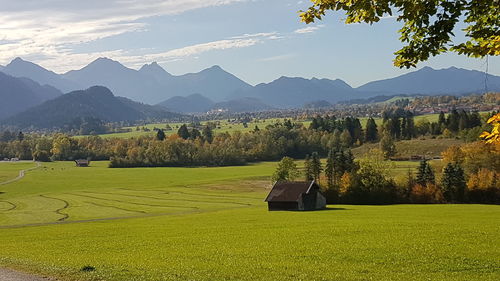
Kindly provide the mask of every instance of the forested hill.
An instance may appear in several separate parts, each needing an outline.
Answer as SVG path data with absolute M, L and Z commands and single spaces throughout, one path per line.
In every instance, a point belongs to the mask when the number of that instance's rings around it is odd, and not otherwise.
M 132 121 L 150 119 L 173 119 L 181 117 L 181 114 L 172 113 L 157 107 L 137 103 L 127 99 L 115 97 L 109 89 L 101 86 L 95 86 L 85 90 L 75 91 L 45 102 L 24 112 L 18 114 L 7 119 L 2 124 L 16 126 L 22 128 L 34 127 L 35 128 L 62 128 L 67 127 L 70 123 L 87 118 L 92 118 L 104 121 L 116 122 L 123 121 Z
M 62 95 L 62 93 L 54 87 L 46 85 L 43 86 L 27 78 L 16 78 L 0 72 L 0 119 L 6 118 L 15 114 L 23 111 L 33 106 L 35 106 L 49 99 Z

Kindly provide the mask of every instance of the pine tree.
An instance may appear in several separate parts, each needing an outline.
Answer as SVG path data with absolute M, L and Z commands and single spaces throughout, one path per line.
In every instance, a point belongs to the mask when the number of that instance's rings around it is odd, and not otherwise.
M 420 185 L 425 186 L 429 183 L 435 184 L 435 177 L 432 168 L 426 160 L 422 160 L 418 168 L 417 174 L 416 183 Z
M 334 162 L 334 153 L 331 149 L 328 154 L 328 157 L 326 162 L 325 171 L 325 175 L 327 179 L 327 185 L 328 189 L 332 189 L 334 186 L 334 171 L 335 167 Z
M 443 170 L 443 175 L 441 183 L 443 190 L 443 194 L 446 199 L 450 202 L 463 202 L 465 195 L 466 184 L 464 172 L 460 165 L 457 163 L 453 164 L 449 162 Z
M 428 162 L 426 162 L 426 166 L 425 175 L 424 179 L 426 183 L 435 184 L 435 177 L 434 172 L 432 168 Z
M 407 183 L 406 198 L 408 198 L 409 199 L 416 181 L 415 177 L 414 177 L 412 169 L 408 169 L 407 174 Z
M 157 140 L 162 141 L 166 138 L 164 131 L 161 129 L 160 128 L 157 132 L 156 137 Z
M 203 129 L 203 136 L 206 142 L 207 141 L 208 143 L 212 143 L 213 139 L 213 132 L 211 127 L 207 125 Z
M 188 129 L 186 125 L 187 124 L 183 124 L 178 130 L 177 135 L 178 133 L 179 137 L 182 137 L 180 138 L 186 139 L 190 138 L 190 134 Z
M 194 128 L 193 128 L 189 134 L 190 135 L 189 138 L 193 140 L 197 139 L 197 138 L 201 137 L 201 135 L 200 131 Z
M 377 126 L 375 120 L 371 117 L 370 117 L 367 122 L 365 133 L 365 141 L 368 142 L 375 142 L 378 138 L 378 133 Z
M 442 125 L 446 126 L 446 120 L 445 115 L 443 111 L 441 111 L 438 118 L 438 123 L 440 126 L 444 126 Z
M 313 174 L 312 169 L 310 156 L 308 155 L 306 155 L 304 165 L 304 173 L 305 179 L 306 181 L 310 181 L 313 180 Z
M 319 181 L 322 169 L 322 165 L 321 160 L 317 152 L 313 152 L 311 158 L 311 170 L 313 177 L 315 181 Z
M 403 117 L 401 123 L 401 138 L 404 139 L 408 139 L 408 134 L 409 136 L 407 125 L 407 118 L 405 117 Z

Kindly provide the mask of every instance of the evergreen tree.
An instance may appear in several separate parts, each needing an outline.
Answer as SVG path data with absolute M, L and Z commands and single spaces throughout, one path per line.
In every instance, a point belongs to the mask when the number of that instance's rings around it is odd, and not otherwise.
M 467 186 L 466 184 L 464 172 L 460 165 L 457 163 L 453 164 L 449 162 L 443 170 L 443 175 L 441 183 L 443 190 L 443 194 L 447 201 L 452 202 L 463 202 L 464 200 L 465 190 Z
M 304 173 L 305 179 L 306 181 L 310 181 L 313 180 L 313 174 L 312 169 L 311 160 L 309 155 L 306 155 L 304 165 Z
M 377 126 L 375 120 L 371 117 L 370 117 L 367 122 L 365 133 L 365 141 L 368 142 L 373 142 L 377 141 L 378 137 L 378 133 Z
M 451 113 L 448 115 L 447 124 L 447 128 L 453 132 L 457 132 L 459 129 L 459 124 L 460 116 L 457 110 L 455 109 L 453 109 Z
M 416 180 L 413 174 L 413 173 L 412 169 L 408 169 L 407 174 L 407 179 L 406 194 L 405 194 L 407 199 L 409 199 L 413 188 L 416 182 Z
M 407 118 L 405 117 L 403 117 L 401 123 L 401 138 L 404 139 L 409 139 L 408 136 L 409 135 L 407 125 Z
M 470 121 L 469 128 L 471 128 L 477 127 L 481 126 L 481 119 L 480 114 L 476 111 L 477 112 L 473 112 L 470 114 L 469 123 Z
M 435 177 L 432 168 L 426 160 L 422 160 L 418 168 L 416 182 L 417 183 L 423 186 L 425 186 L 429 183 L 435 184 Z
M 425 176 L 424 178 L 426 183 L 436 184 L 435 183 L 435 176 L 434 171 L 428 162 L 425 163 L 427 163 L 426 167 Z
M 411 117 L 407 117 L 407 133 L 408 131 L 407 139 L 412 139 L 412 138 L 417 136 L 417 131 L 415 125 L 414 119 L 413 116 L 409 116 Z
M 186 139 L 190 138 L 190 134 L 188 129 L 186 125 L 187 124 L 183 124 L 178 130 L 177 135 L 178 133 L 179 137 L 182 137 L 180 138 Z
M 328 189 L 332 189 L 334 186 L 334 174 L 335 164 L 334 153 L 331 149 L 328 154 L 328 155 L 325 168 L 325 175 L 327 179 L 327 185 Z
M 212 143 L 213 139 L 213 132 L 211 127 L 207 125 L 203 129 L 203 136 L 206 142 L 207 141 L 208 143 Z
M 190 134 L 189 138 L 194 140 L 201 137 L 202 136 L 200 132 L 200 131 L 194 128 L 193 128 L 189 134 Z
M 401 138 L 401 122 L 399 117 L 395 116 L 391 118 L 391 129 L 390 127 L 391 135 L 392 137 L 397 140 Z
M 441 111 L 438 118 L 438 123 L 440 126 L 444 126 L 448 125 L 446 123 L 446 119 L 445 115 L 443 111 Z
M 318 182 L 320 178 L 320 176 L 322 169 L 322 165 L 321 160 L 317 152 L 313 152 L 311 158 L 311 170 L 314 180 Z
M 166 136 L 163 130 L 161 129 L 160 128 L 157 132 L 156 137 L 157 140 L 161 141 L 165 140 Z

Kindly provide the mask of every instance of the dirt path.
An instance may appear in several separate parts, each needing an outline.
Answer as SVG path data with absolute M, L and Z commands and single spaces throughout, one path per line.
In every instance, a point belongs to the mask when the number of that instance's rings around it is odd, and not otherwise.
M 38 162 L 34 162 L 36 163 L 36 167 L 32 167 L 32 168 L 19 171 L 19 174 L 16 178 L 2 182 L 0 182 L 0 186 L 3 185 L 9 184 L 13 182 L 15 182 L 21 179 L 25 176 L 25 172 L 29 171 L 34 170 L 40 167 L 42 165 Z M 2 281 L 1 278 L 0 281 Z
M 47 281 L 51 280 L 53 281 L 57 279 L 41 277 L 28 274 L 13 270 L 4 268 L 0 268 L 0 281 Z

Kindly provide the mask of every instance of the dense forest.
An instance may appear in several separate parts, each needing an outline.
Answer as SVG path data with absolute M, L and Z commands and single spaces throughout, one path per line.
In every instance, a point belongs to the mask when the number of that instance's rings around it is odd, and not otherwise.
M 415 123 L 411 112 L 398 109 L 384 112 L 383 124 L 378 126 L 373 118 L 369 118 L 364 129 L 359 119 L 354 117 L 338 118 L 328 115 L 314 117 L 307 128 L 288 119 L 262 128 L 255 127 L 253 131 L 245 133 L 238 132 L 213 134 L 214 123 L 210 122 L 199 130 L 199 124 L 181 125 L 177 133 L 168 137 L 158 128 L 156 137 L 147 136 L 129 139 L 103 138 L 97 136 L 73 137 L 60 133 L 48 136 L 18 133 L 7 131 L 0 133 L 0 158 L 34 159 L 39 161 L 66 160 L 85 158 L 96 160 L 111 160 L 110 167 L 179 166 L 212 166 L 241 165 L 248 162 L 278 160 L 285 156 L 302 158 L 315 151 L 324 158 L 332 149 L 356 147 L 368 142 L 380 142 L 380 146 L 387 159 L 394 155 L 394 141 L 414 138 L 422 136 L 456 138 L 462 138 L 467 141 L 475 141 L 483 130 L 488 130 L 488 126 L 485 122 L 489 115 L 480 116 L 477 112 L 470 112 L 453 110 L 448 116 L 442 113 L 437 122 L 428 122 L 424 118 Z

